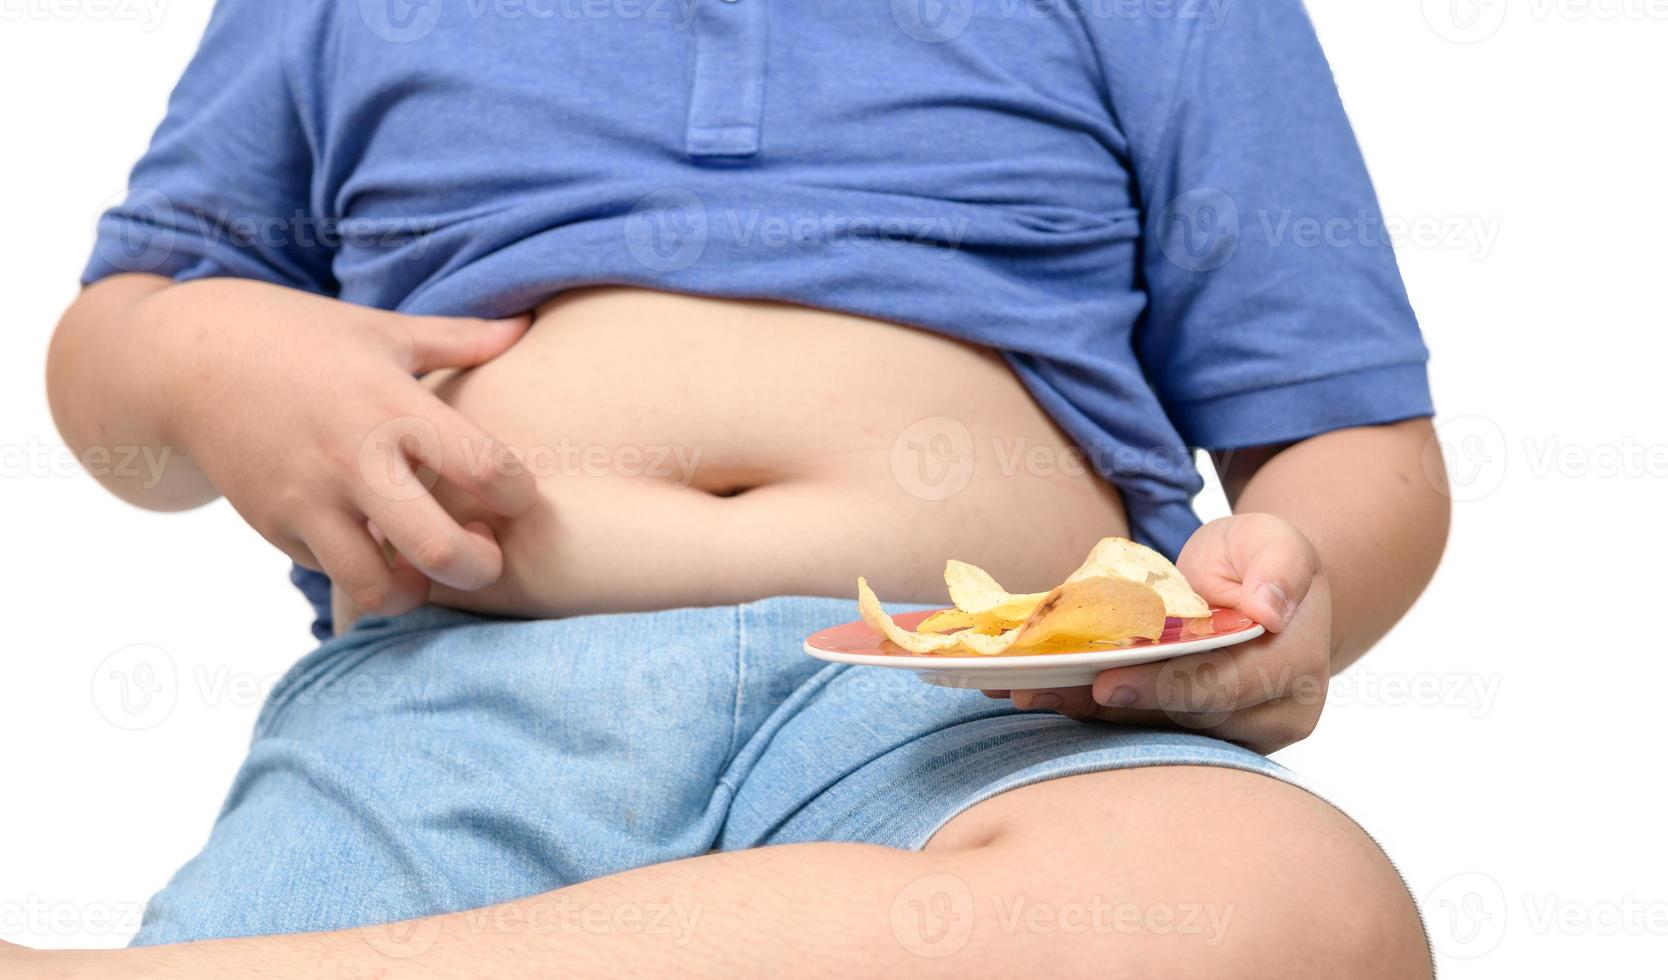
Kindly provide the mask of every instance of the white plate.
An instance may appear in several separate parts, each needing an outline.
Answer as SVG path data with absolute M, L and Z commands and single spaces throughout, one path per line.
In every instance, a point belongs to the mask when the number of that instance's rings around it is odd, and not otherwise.
M 1103 669 L 1154 662 L 1238 644 L 1263 635 L 1263 628 L 1238 611 L 1215 609 L 1210 633 L 1183 635 L 1181 620 L 1169 620 L 1163 639 L 1114 648 L 1034 655 L 964 656 L 912 655 L 881 637 L 860 620 L 817 632 L 805 640 L 804 651 L 812 657 L 829 662 L 914 671 L 922 681 L 941 687 L 996 690 L 1026 690 L 1088 686 Z M 911 630 L 935 611 L 929 610 L 895 616 L 897 624 Z

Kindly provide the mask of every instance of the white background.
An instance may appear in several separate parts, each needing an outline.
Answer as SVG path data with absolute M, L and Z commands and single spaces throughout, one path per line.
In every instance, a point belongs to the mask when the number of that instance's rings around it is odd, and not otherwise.
M 1321 782 L 1380 837 L 1420 895 L 1448 976 L 1631 976 L 1668 961 L 1668 863 L 1662 833 L 1664 768 L 1657 720 L 1668 679 L 1668 651 L 1657 627 L 1668 538 L 1668 413 L 1665 409 L 1664 93 L 1668 91 L 1668 1 L 1310 0 L 1388 215 L 1406 229 L 1399 256 L 1434 356 L 1431 368 L 1457 488 L 1452 543 L 1432 590 L 1365 663 L 1337 680 L 1321 730 L 1280 759 Z M 202 844 L 242 752 L 262 693 L 308 645 L 305 605 L 284 580 L 287 564 L 222 504 L 182 516 L 145 514 L 119 503 L 74 469 L 50 421 L 41 378 L 44 353 L 55 318 L 72 297 L 97 213 L 119 193 L 207 19 L 209 0 L 0 0 L 4 309 L 0 346 L 0 603 L 5 612 L 0 673 L 0 938 L 41 946 L 120 945 L 135 927 L 142 901 Z M 150 703 L 120 706 L 115 674 L 156 687 Z

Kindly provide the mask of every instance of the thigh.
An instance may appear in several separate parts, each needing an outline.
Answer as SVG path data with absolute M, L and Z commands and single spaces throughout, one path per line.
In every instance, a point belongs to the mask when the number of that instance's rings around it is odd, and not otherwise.
M 204 849 L 149 903 L 138 944 L 351 927 L 491 904 L 639 866 L 699 854 L 711 848 L 726 801 L 716 789 L 732 744 L 735 648 L 733 611 L 693 610 L 535 622 L 494 621 L 444 610 L 424 609 L 397 619 L 367 619 L 307 657 L 280 682 L 263 710 L 250 751 Z
M 1256 773 L 1206 766 L 1160 766 L 1091 773 L 1036 783 L 993 797 L 955 816 L 927 843 L 927 853 L 979 852 L 1000 865 L 1021 869 L 1031 892 L 1047 887 L 1049 925 L 1068 916 L 1095 939 L 1135 938 L 1165 946 L 1165 962 L 1178 975 L 1204 975 L 1275 976 L 1430 977 L 1432 964 L 1419 912 L 1400 875 L 1373 839 L 1340 810 L 1297 786 Z M 1016 922 L 1035 909 L 1009 909 Z

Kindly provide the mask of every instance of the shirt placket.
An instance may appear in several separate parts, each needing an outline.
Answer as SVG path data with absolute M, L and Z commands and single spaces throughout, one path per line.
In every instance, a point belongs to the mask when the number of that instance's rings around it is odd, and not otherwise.
M 695 65 L 686 134 L 686 151 L 692 156 L 749 156 L 759 150 L 765 79 L 769 21 L 768 0 L 697 0 Z

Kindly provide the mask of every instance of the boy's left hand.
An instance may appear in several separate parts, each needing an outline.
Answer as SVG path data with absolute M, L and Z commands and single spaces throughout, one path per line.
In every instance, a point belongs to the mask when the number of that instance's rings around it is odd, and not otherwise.
M 1322 709 L 1331 670 L 1331 596 L 1314 547 L 1296 527 L 1278 516 L 1250 513 L 1219 519 L 1199 529 L 1183 548 L 1176 565 L 1194 588 L 1212 606 L 1238 609 L 1262 625 L 1268 633 L 1244 644 L 1149 664 L 1115 668 L 1102 672 L 1091 687 L 1039 691 L 985 692 L 993 697 L 1010 696 L 1019 709 L 1050 709 L 1081 720 L 1094 719 L 1132 725 L 1178 727 L 1217 737 L 1268 753 L 1303 739 L 1314 729 Z

